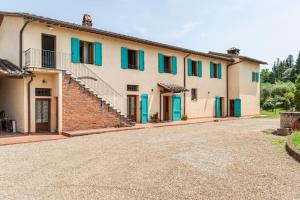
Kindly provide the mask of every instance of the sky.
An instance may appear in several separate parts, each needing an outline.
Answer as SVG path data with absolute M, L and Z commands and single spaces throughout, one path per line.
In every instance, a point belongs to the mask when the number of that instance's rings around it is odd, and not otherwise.
M 81 24 L 83 14 L 86 13 L 92 15 L 94 27 L 114 32 L 142 38 L 204 52 L 212 51 L 223 52 L 232 47 L 237 47 L 241 49 L 241 54 L 247 56 L 266 61 L 270 64 L 264 67 L 270 68 L 277 58 L 284 59 L 290 54 L 297 56 L 300 50 L 300 0 L 80 0 L 0 0 L 0 11 L 26 12 L 75 23 Z

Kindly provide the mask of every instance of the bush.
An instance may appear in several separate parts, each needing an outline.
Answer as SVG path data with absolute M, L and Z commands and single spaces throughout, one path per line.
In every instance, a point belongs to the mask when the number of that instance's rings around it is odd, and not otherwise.
M 300 111 L 300 76 L 298 76 L 298 77 L 295 84 L 296 88 L 295 99 L 296 110 L 299 111 Z
M 262 106 L 264 110 L 272 110 L 273 111 L 274 110 L 276 105 L 275 104 L 275 99 L 271 97 L 269 97 L 263 104 Z

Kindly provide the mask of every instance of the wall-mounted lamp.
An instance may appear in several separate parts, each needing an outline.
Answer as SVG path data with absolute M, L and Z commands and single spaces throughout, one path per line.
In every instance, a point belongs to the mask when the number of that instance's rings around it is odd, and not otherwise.
M 43 84 L 46 84 L 47 82 L 46 78 L 45 80 L 44 78 L 42 81 Z

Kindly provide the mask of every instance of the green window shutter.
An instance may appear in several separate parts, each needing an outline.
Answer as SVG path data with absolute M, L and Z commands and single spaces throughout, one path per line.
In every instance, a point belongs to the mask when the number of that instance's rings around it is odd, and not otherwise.
M 220 62 L 218 65 L 218 78 L 221 79 L 222 77 L 222 66 Z
M 181 96 L 179 95 L 174 95 L 172 98 L 172 117 L 173 121 L 180 121 L 181 119 Z
M 160 73 L 164 73 L 164 55 L 160 53 L 158 55 L 158 62 L 159 70 L 158 68 L 159 72 Z
M 188 59 L 187 63 L 188 61 L 188 76 L 192 76 L 192 60 L 190 59 Z
M 71 62 L 74 63 L 80 63 L 80 40 L 77 38 L 71 38 Z
M 235 99 L 234 102 L 234 116 L 237 117 L 241 117 L 241 99 Z
M 177 57 L 176 56 L 172 56 L 172 67 L 171 71 L 172 69 L 172 74 L 176 75 L 177 73 Z
M 214 78 L 214 63 L 210 62 L 210 78 Z
M 128 48 L 124 47 L 121 47 L 121 68 L 124 69 L 128 69 Z
M 140 71 L 144 71 L 144 67 L 145 69 L 144 64 L 145 64 L 144 57 L 144 51 L 143 50 L 139 50 L 138 53 L 139 68 Z
M 102 64 L 102 44 L 99 42 L 95 42 L 94 45 L 94 64 L 98 66 L 101 66 Z
M 140 105 L 141 109 L 141 123 L 143 123 L 143 124 L 148 122 L 148 95 L 146 94 L 142 94 L 141 97 L 141 107 Z
M 256 80 L 256 73 L 254 72 L 252 72 L 252 82 L 255 82 Z
M 218 96 L 216 96 L 215 105 L 215 114 L 216 118 L 220 118 L 221 116 L 221 109 L 220 102 L 221 104 L 220 100 L 220 97 Z
M 202 77 L 202 61 L 198 61 L 198 76 L 201 77 Z
M 256 77 L 255 78 L 256 82 L 259 82 L 259 73 L 255 73 Z

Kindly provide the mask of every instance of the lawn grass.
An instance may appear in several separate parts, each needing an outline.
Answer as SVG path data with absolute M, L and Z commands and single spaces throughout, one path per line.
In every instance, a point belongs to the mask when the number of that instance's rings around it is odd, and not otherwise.
M 297 150 L 300 150 L 300 132 L 298 132 L 292 135 L 292 142 L 294 146 Z
M 287 111 L 281 108 L 278 108 L 273 111 L 261 110 L 261 116 L 259 117 L 264 118 L 279 118 L 280 116 L 280 112 Z
M 285 143 L 286 142 L 286 138 L 274 138 L 272 141 L 273 143 L 277 145 L 281 145 Z

